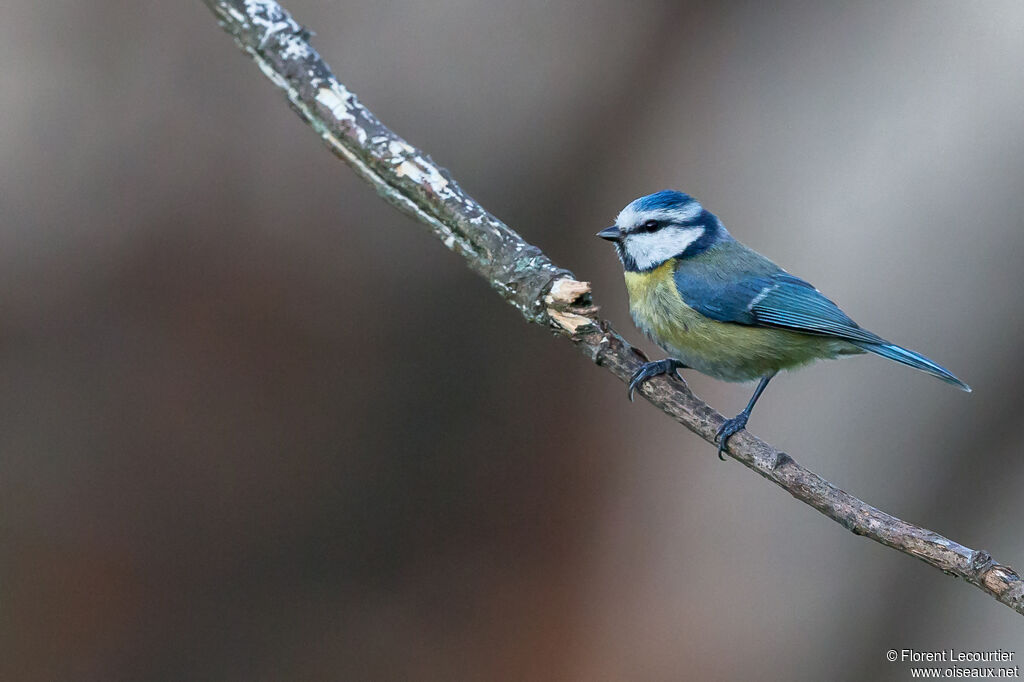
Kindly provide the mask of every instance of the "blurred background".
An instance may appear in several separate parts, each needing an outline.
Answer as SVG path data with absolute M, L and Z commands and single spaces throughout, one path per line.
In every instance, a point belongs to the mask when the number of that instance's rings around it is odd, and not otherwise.
M 887 649 L 1009 649 L 1024 657 L 1024 620 L 976 589 L 847 531 L 731 461 L 644 402 L 628 403 L 624 386 L 538 327 L 528 325 L 423 229 L 388 206 L 330 154 L 198 2 L 155 3 L 7 0 L 0 14 L 0 545 L 0 680 L 454 680 L 909 679 L 908 665 L 885 662 Z M 610 246 L 592 236 L 638 195 L 672 186 L 695 194 L 741 240 L 814 283 L 865 326 L 933 357 L 974 386 L 973 396 L 874 357 L 822 364 L 773 382 L 750 428 L 846 491 L 1024 570 L 1020 349 L 1024 242 L 1024 6 L 1018 2 L 758 3 L 288 0 L 337 74 L 382 120 L 449 169 L 473 196 L 593 287 L 607 317 L 654 356 L 629 321 L 621 272 Z M 694 390 L 725 414 L 739 411 L 752 389 L 689 374 Z

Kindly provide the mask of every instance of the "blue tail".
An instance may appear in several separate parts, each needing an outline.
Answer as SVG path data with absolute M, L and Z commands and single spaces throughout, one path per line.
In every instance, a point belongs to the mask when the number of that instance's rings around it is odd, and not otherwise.
M 947 370 L 929 359 L 915 352 L 887 342 L 874 343 L 850 341 L 855 345 L 867 351 L 925 372 L 957 387 L 966 392 L 971 392 L 971 388 Z

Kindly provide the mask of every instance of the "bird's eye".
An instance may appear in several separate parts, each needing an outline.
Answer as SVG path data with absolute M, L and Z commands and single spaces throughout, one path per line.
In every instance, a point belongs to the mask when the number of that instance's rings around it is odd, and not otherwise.
M 647 232 L 651 232 L 659 228 L 659 222 L 656 220 L 649 220 L 641 225 L 643 230 Z

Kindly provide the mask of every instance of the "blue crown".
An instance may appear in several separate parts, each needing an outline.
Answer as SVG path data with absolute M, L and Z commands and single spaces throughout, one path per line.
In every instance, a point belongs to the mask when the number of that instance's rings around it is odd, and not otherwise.
M 692 197 L 682 192 L 674 190 L 666 189 L 640 198 L 634 201 L 634 208 L 641 211 L 648 211 L 652 210 L 681 208 L 693 201 Z

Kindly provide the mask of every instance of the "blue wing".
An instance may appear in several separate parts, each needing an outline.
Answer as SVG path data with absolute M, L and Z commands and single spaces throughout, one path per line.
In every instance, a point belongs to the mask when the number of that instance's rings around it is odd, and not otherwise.
M 704 316 L 720 321 L 755 326 L 789 329 L 798 332 L 842 339 L 864 350 L 918 369 L 969 392 L 970 387 L 940 365 L 920 354 L 891 343 L 862 328 L 810 284 L 773 266 L 766 259 L 753 262 L 759 272 L 750 272 L 728 281 L 721 280 L 721 273 L 710 268 L 696 269 L 677 267 L 674 276 L 675 287 L 685 303 Z
M 728 282 L 692 274 L 680 267 L 674 274 L 677 289 L 686 304 L 707 317 L 720 321 L 756 326 L 784 328 L 809 334 L 830 336 L 863 343 L 882 343 L 880 337 L 860 327 L 834 304 L 806 281 L 780 270 L 770 274 L 750 275 Z

